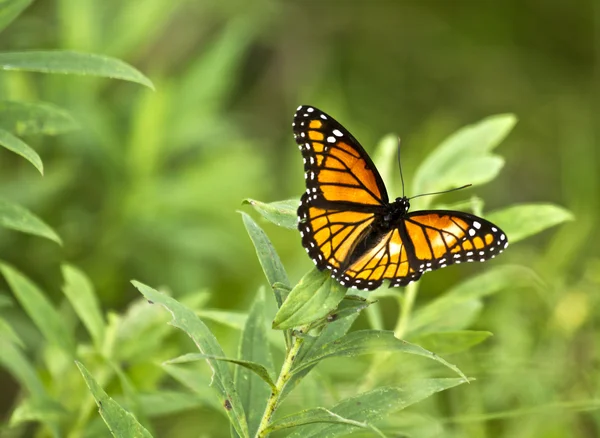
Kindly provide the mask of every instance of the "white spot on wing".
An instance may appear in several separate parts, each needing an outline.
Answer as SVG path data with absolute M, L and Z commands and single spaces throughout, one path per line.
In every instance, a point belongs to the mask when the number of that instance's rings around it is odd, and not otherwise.
M 475 229 L 471 228 L 468 230 L 468 234 L 471 236 L 474 236 L 476 233 Z
M 480 229 L 481 228 L 481 224 L 479 222 L 475 221 L 474 220 L 473 225 L 476 229 Z
M 343 135 L 343 133 L 337 129 L 335 129 L 332 131 L 334 135 L 338 137 L 342 137 Z

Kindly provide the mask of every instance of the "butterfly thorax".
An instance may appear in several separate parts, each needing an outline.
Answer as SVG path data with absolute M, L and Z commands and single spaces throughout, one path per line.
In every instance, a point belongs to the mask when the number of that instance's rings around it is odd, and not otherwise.
M 396 227 L 397 225 L 407 213 L 410 207 L 409 199 L 406 197 L 399 197 L 393 202 L 387 205 L 387 209 L 386 213 L 382 217 L 380 226 L 385 229 L 390 230 Z

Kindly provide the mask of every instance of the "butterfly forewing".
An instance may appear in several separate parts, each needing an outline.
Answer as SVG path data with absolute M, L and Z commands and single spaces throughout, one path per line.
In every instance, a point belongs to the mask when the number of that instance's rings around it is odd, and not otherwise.
M 328 202 L 354 203 L 360 208 L 371 206 L 380 207 L 388 202 L 388 198 L 384 184 L 373 163 L 356 139 L 332 118 L 319 110 L 309 106 L 300 106 L 294 117 L 293 127 L 294 135 L 304 158 L 305 177 L 307 186 L 307 193 L 311 196 L 310 200 L 321 198 Z

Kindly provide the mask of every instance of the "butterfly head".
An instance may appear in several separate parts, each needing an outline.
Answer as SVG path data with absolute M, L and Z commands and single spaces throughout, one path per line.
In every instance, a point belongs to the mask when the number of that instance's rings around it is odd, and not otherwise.
M 398 221 L 403 218 L 408 211 L 410 207 L 410 203 L 408 197 L 399 197 L 393 202 L 388 205 L 388 209 L 386 213 L 383 217 L 383 221 L 389 226 L 392 227 Z

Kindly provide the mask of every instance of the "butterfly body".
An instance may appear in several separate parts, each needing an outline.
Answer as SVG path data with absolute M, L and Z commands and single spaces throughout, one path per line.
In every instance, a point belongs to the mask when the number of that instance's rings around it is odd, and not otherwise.
M 370 290 L 379 287 L 384 279 L 390 280 L 390 286 L 402 286 L 419 279 L 424 272 L 463 262 L 482 261 L 492 258 L 507 246 L 506 236 L 498 227 L 482 218 L 467 213 L 447 210 L 432 210 L 409 212 L 410 204 L 409 198 L 403 196 L 390 202 L 383 181 L 371 159 L 356 139 L 342 126 L 332 118 L 314 107 L 300 106 L 295 115 L 293 125 L 295 138 L 303 155 L 307 190 L 302 196 L 298 213 L 302 244 L 319 269 L 329 269 L 341 285 Z

